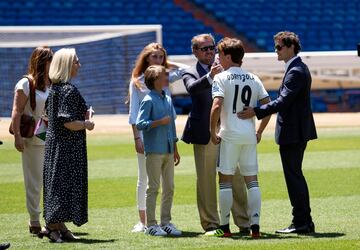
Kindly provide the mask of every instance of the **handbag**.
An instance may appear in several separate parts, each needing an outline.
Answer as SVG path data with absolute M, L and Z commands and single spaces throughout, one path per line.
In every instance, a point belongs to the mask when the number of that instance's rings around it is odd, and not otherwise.
M 37 123 L 34 131 L 34 135 L 40 139 L 44 141 L 45 141 L 46 137 L 46 134 L 48 125 L 48 121 L 44 120 L 46 119 L 41 118 Z
M 20 121 L 20 135 L 25 138 L 29 138 L 33 137 L 34 133 L 35 125 L 35 120 L 32 116 L 24 114 L 22 114 Z M 30 104 L 32 110 L 35 110 L 36 106 L 35 91 L 35 87 L 31 78 L 29 77 L 25 77 L 28 79 L 29 83 L 29 87 L 30 93 L 29 92 Z M 9 132 L 10 134 L 14 134 L 13 128 L 13 124 L 11 121 L 9 128 Z
M 24 113 L 21 117 L 20 126 L 20 133 L 21 137 L 28 138 L 29 138 L 33 137 L 34 133 L 35 125 L 35 121 L 33 117 L 25 114 Z M 10 134 L 14 134 L 12 127 L 12 121 L 9 127 L 9 128 L 9 130 Z

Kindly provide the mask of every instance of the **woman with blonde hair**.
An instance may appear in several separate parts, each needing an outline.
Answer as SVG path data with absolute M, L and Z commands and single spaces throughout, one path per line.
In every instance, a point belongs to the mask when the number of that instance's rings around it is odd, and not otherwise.
M 144 73 L 147 68 L 152 65 L 161 65 L 165 67 L 169 73 L 169 81 L 170 83 L 175 81 L 181 79 L 183 73 L 188 66 L 183 64 L 168 61 L 166 50 L 158 43 L 151 43 L 144 47 L 144 48 L 139 55 L 132 73 L 131 81 L 129 85 L 129 123 L 132 127 L 135 145 L 138 161 L 138 170 L 137 193 L 137 205 L 139 213 L 139 217 L 140 221 L 133 228 L 132 232 L 145 232 L 146 214 L 146 203 L 145 198 L 147 183 L 147 177 L 145 164 L 144 147 L 142 133 L 136 129 L 136 119 L 138 115 L 140 104 L 143 99 L 150 91 L 144 83 Z M 171 95 L 167 87 L 165 91 L 167 95 Z
M 46 112 L 48 116 L 48 129 L 46 137 L 44 169 L 44 216 L 46 223 L 46 227 L 40 232 L 39 237 L 47 236 L 53 242 L 60 243 L 67 240 L 69 241 L 77 239 L 65 225 L 65 222 L 72 222 L 79 227 L 88 221 L 88 192 L 86 134 L 86 130 L 92 130 L 95 124 L 88 118 L 86 103 L 79 91 L 74 85 L 69 81 L 76 76 L 81 65 L 77 56 L 74 48 L 63 48 L 55 53 L 50 67 L 49 74 L 52 84 L 46 105 Z
M 20 131 L 20 122 L 22 114 L 30 115 L 35 119 L 35 123 L 39 121 L 44 112 L 45 102 L 49 93 L 48 87 L 50 83 L 48 75 L 49 67 L 53 54 L 52 50 L 48 47 L 37 47 L 32 53 L 29 61 L 28 74 L 25 76 L 16 84 L 15 89 L 12 116 L 12 129 L 14 133 L 15 147 L 18 151 L 22 153 L 22 162 L 26 195 L 26 205 L 30 217 L 29 222 L 29 230 L 31 234 L 36 234 L 41 230 L 40 221 L 40 200 L 43 181 L 43 163 L 45 142 L 35 136 L 28 138 L 22 138 Z

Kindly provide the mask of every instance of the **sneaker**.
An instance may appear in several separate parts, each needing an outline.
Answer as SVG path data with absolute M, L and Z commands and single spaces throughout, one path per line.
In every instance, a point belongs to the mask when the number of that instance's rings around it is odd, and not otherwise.
M 261 234 L 260 235 L 260 230 L 259 225 L 255 224 L 254 224 L 250 226 L 250 235 L 253 239 L 257 239 L 260 238 Z
M 183 233 L 181 231 L 177 229 L 175 225 L 171 223 L 169 223 L 161 227 L 168 235 L 179 236 Z
M 154 236 L 166 236 L 167 234 L 160 226 L 156 224 L 157 225 L 153 225 L 149 227 L 145 230 L 145 234 L 148 234 Z
M 131 232 L 136 233 L 145 232 L 146 227 L 145 226 L 142 222 L 140 222 L 136 224 L 133 228 Z
M 230 231 L 226 232 L 222 229 L 219 228 L 211 231 L 206 232 L 205 235 L 205 236 L 220 237 L 231 237 L 232 235 Z

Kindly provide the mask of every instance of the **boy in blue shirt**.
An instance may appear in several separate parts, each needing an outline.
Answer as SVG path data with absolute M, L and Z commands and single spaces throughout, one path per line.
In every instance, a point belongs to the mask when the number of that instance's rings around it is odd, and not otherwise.
M 143 131 L 144 146 L 147 176 L 148 174 L 148 186 L 146 192 L 146 203 L 147 227 L 145 234 L 156 236 L 173 235 L 177 236 L 182 234 L 171 222 L 171 210 L 174 191 L 174 164 L 178 165 L 180 161 L 180 157 L 178 153 L 176 144 L 177 140 L 175 126 L 175 111 L 170 97 L 166 95 L 163 89 L 168 83 L 166 69 L 162 66 L 158 65 L 154 65 L 147 68 L 144 74 L 145 78 L 145 83 L 150 91 L 144 98 L 140 105 L 139 113 L 137 118 L 136 125 L 137 129 Z M 159 226 L 155 218 L 156 201 L 160 184 L 160 178 L 162 181 L 161 218 L 161 223 Z

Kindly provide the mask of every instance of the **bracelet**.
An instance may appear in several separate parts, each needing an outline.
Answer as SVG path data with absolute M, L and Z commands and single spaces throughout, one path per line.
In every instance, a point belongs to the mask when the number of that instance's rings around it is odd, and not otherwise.
M 83 123 L 84 129 L 86 129 L 86 122 L 84 120 Z
M 140 137 L 135 137 L 134 140 L 136 140 L 140 139 Z

